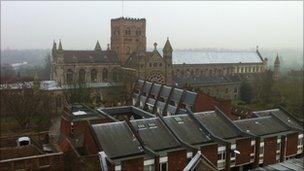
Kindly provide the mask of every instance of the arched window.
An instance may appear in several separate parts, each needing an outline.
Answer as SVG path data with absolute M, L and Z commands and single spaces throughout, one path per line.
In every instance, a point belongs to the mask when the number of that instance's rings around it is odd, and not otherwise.
M 92 69 L 91 72 L 91 82 L 97 82 L 97 73 L 96 69 Z
M 102 71 L 102 81 L 107 81 L 108 77 L 108 72 L 106 68 L 105 67 Z
M 130 54 L 130 47 L 126 47 L 126 53 L 129 54 Z
M 86 73 L 84 69 L 80 69 L 79 72 L 79 83 L 85 83 L 85 75 Z
M 72 84 L 73 82 L 73 71 L 70 69 L 68 69 L 66 77 L 67 81 L 67 84 Z

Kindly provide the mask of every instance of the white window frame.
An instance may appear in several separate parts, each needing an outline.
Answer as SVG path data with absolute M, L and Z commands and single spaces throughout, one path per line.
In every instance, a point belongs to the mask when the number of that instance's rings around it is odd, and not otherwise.
M 155 160 L 153 159 L 149 159 L 151 160 L 145 160 L 144 163 L 144 167 L 147 166 L 149 167 L 148 170 L 143 170 L 146 171 L 153 171 L 155 166 Z

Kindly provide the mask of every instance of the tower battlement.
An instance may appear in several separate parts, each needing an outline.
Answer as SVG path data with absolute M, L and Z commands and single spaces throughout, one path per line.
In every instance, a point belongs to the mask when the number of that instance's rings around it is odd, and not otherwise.
M 111 19 L 111 21 L 146 21 L 146 19 L 144 18 L 139 18 L 125 17 L 121 17 L 117 18 Z
M 121 18 L 112 19 L 111 22 L 111 49 L 115 51 L 118 55 L 120 60 L 120 62 L 124 63 L 129 56 L 133 53 L 140 50 L 141 51 L 146 51 L 146 19 L 142 18 L 131 18 L 119 17 Z

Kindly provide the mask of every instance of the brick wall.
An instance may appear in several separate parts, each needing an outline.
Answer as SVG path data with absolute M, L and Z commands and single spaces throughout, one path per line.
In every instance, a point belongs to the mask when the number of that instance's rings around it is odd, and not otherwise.
M 265 138 L 264 141 L 264 165 L 268 165 L 276 163 L 276 157 L 277 141 L 277 137 L 268 137 L 270 138 Z
M 218 146 L 217 144 L 213 144 L 211 145 L 204 146 L 200 149 L 202 150 L 202 154 L 211 162 L 216 166 L 217 166 L 217 162 L 218 158 L 217 154 L 218 152 L 217 150 Z
M 292 133 L 287 135 L 286 150 L 286 154 L 287 158 L 289 156 L 295 155 L 297 153 L 298 137 L 298 132 L 294 133 Z
M 208 95 L 203 92 L 199 92 L 197 95 L 196 100 L 194 106 L 194 111 L 197 112 L 208 111 L 216 109 L 214 107 L 216 106 L 221 110 L 230 118 L 234 120 L 236 117 L 231 114 L 232 107 L 231 106 L 231 101 L 229 100 L 220 100 L 214 97 Z
M 169 152 L 168 155 L 168 170 L 171 171 L 180 171 L 178 170 L 182 171 L 183 169 L 186 165 L 187 155 L 187 151 L 185 150 L 180 150 L 182 151 Z
M 8 161 L 4 162 L 1 163 L 0 168 L 1 171 L 21 170 L 63 170 L 64 166 L 63 159 L 63 153 L 59 152 L 59 153 L 48 154 L 38 155 L 21 158 L 15 158 L 15 160 Z
M 1 154 L 0 157 L 1 160 L 17 158 L 31 156 L 37 155 L 41 154 L 38 149 L 38 148 L 31 144 L 32 145 L 21 146 L 11 147 L 7 147 L 1 148 L 0 153 Z
M 60 131 L 61 135 L 63 135 L 68 136 L 70 133 L 70 122 L 65 119 L 65 117 L 61 116 Z
M 236 165 L 239 165 L 250 162 L 250 155 L 252 151 L 251 144 L 251 139 L 249 138 L 246 138 L 242 139 L 236 140 L 236 151 L 237 149 L 240 153 L 241 154 L 236 154 Z
M 137 158 L 129 160 L 123 161 L 122 162 L 122 170 L 125 171 L 143 171 L 144 165 L 144 160 L 141 156 L 141 158 Z

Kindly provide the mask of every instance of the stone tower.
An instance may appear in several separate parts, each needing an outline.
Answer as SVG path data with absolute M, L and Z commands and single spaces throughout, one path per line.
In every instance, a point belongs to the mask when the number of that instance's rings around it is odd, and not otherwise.
M 138 51 L 146 51 L 146 21 L 143 17 L 142 19 L 128 18 L 121 17 L 121 18 L 112 19 L 111 22 L 111 49 L 117 53 L 121 63 L 124 63 L 129 56 L 134 52 Z
M 274 64 L 273 81 L 274 80 L 276 81 L 279 80 L 280 72 L 280 62 L 278 54 L 277 54 Z

